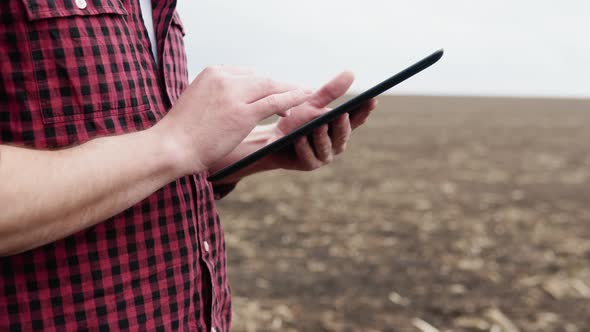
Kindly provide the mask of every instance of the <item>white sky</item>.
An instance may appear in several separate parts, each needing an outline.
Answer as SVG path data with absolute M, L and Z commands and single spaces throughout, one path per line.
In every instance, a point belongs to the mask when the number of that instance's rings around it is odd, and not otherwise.
M 343 69 L 353 69 L 357 78 L 352 90 L 361 91 L 397 72 L 439 48 L 444 48 L 446 53 L 438 64 L 390 91 L 405 94 L 431 94 L 590 97 L 590 0 L 487 0 L 419 0 L 409 1 L 387 0 L 303 0 L 289 1 L 267 0 L 237 1 L 199 0 L 180 0 L 178 5 L 187 33 L 185 39 L 189 62 L 189 74 L 193 77 L 209 64 L 230 64 L 250 67 L 279 80 L 317 87 Z

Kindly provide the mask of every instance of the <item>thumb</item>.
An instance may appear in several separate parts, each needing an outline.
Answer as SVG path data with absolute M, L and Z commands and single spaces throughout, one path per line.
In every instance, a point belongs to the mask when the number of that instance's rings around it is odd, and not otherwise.
M 333 101 L 342 96 L 349 89 L 352 84 L 354 80 L 354 74 L 349 71 L 344 71 L 338 75 L 329 82 L 322 87 L 309 98 L 309 103 L 315 107 L 320 108 L 324 108 Z

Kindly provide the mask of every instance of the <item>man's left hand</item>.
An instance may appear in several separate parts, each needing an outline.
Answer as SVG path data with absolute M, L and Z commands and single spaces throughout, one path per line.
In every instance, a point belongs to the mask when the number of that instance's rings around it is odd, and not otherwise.
M 324 125 L 316 129 L 307 137 L 302 137 L 295 141 L 292 147 L 288 147 L 265 158 L 275 168 L 307 171 L 316 169 L 332 162 L 335 156 L 340 154 L 345 150 L 352 131 L 366 122 L 369 115 L 376 107 L 377 101 L 373 99 L 349 114 L 345 113 L 328 125 Z M 279 119 L 273 126 L 269 143 L 275 141 L 328 111 L 327 105 L 346 93 L 354 79 L 353 73 L 343 72 L 310 96 L 306 102 L 292 109 L 289 116 Z

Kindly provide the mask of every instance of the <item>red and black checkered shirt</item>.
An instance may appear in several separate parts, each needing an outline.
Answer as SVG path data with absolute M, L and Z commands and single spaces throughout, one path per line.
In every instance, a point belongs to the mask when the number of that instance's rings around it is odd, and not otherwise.
M 229 329 L 231 311 L 223 233 L 214 202 L 216 192 L 203 173 L 181 178 L 162 188 L 141 202 L 116 216 L 69 237 L 24 253 L 0 259 L 0 331 L 43 330 L 51 331 L 72 330 L 211 330 L 224 331 Z M 139 0 L 1 0 L 0 5 L 0 143 L 39 149 L 55 149 L 81 144 L 96 137 L 129 133 L 151 127 L 164 116 L 188 84 L 182 25 L 175 10 L 176 0 L 153 1 L 153 14 L 159 58 L 158 66 L 152 56 L 149 38 L 142 19 Z

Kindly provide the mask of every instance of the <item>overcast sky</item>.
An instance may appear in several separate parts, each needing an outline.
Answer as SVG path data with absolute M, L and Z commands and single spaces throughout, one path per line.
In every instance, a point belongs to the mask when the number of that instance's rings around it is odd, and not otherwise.
M 266 0 L 237 1 L 201 0 L 179 0 L 179 9 L 187 34 L 185 38 L 189 62 L 189 74 L 193 77 L 209 64 L 230 64 L 251 67 L 276 79 L 316 87 L 343 69 L 353 69 L 357 78 L 352 90 L 361 91 L 393 74 L 439 48 L 444 48 L 446 53 L 438 64 L 394 89 L 393 93 L 411 94 L 494 95 L 529 96 L 561 96 L 590 97 L 590 0 L 496 0 L 492 1 L 456 0 L 420 0 L 408 1 L 386 0 L 306 0 L 288 1 Z

